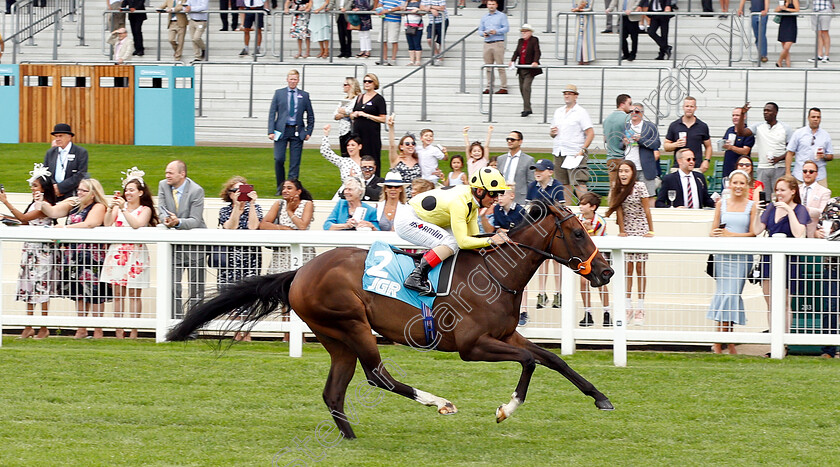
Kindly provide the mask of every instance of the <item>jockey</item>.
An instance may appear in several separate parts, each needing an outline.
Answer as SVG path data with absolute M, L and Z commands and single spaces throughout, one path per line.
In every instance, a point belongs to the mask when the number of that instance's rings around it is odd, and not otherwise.
M 469 186 L 461 185 L 443 187 L 423 193 L 412 198 L 408 204 L 399 206 L 394 221 L 395 231 L 401 238 L 414 244 L 430 248 L 423 256 L 418 267 L 408 276 L 404 283 L 405 288 L 419 292 L 422 296 L 434 296 L 435 293 L 428 279 L 428 272 L 459 249 L 475 249 L 507 242 L 507 236 L 502 232 L 492 236 L 479 238 L 478 215 L 480 208 L 490 208 L 500 194 L 509 189 L 502 175 L 497 169 L 487 167 L 479 170 L 472 175 Z

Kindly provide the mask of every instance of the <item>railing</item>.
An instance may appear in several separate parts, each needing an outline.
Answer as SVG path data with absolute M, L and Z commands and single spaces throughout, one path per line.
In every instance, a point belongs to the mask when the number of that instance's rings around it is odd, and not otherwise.
M 813 308 L 822 306 L 814 300 L 837 298 L 837 265 L 828 260 L 840 257 L 840 243 L 809 239 L 677 237 L 640 238 L 607 236 L 593 239 L 602 251 L 611 251 L 613 265 L 624 265 L 626 254 L 643 252 L 651 255 L 645 262 L 647 283 L 644 323 L 627 321 L 625 299 L 625 267 L 614 266 L 615 274 L 609 286 L 614 327 L 575 326 L 582 313 L 577 299 L 579 278 L 567 268 L 562 268 L 562 305 L 559 309 L 545 308 L 532 313 L 530 322 L 518 330 L 526 337 L 561 341 L 563 354 L 574 353 L 577 341 L 598 342 L 613 345 L 616 366 L 626 366 L 628 342 L 687 344 L 722 342 L 740 344 L 769 344 L 772 358 L 783 358 L 786 345 L 840 345 L 837 329 L 823 327 L 818 320 L 839 310 Z M 4 277 L 0 326 L 124 327 L 155 330 L 158 342 L 163 341 L 166 330 L 178 321 L 173 318 L 172 297 L 173 285 L 171 268 L 173 247 L 186 244 L 203 245 L 291 246 L 292 261 L 302 262 L 302 246 L 315 246 L 320 250 L 337 246 L 366 246 L 376 239 L 407 247 L 393 232 L 334 232 L 316 231 L 250 232 L 209 229 L 192 230 L 188 233 L 149 228 L 136 230 L 110 228 L 76 229 L 0 228 L 0 240 L 5 247 L 0 250 L 0 277 Z M 7 269 L 18 270 L 17 255 L 8 256 L 11 246 L 23 241 L 62 242 L 146 243 L 153 249 L 154 318 L 118 318 L 110 317 L 30 316 L 23 314 L 22 305 L 11 301 L 15 286 Z M 706 316 L 714 290 L 714 279 L 705 276 L 705 258 L 710 253 L 769 255 L 771 263 L 769 314 L 760 285 L 748 284 L 742 293 L 747 321 L 734 332 L 719 332 Z M 310 330 L 291 312 L 290 321 L 263 321 L 253 329 L 257 332 L 291 332 L 290 355 L 301 356 L 302 335 Z M 789 328 L 785 310 L 790 302 L 795 304 L 795 319 Z M 810 280 L 806 275 L 819 271 L 832 271 Z M 208 329 L 225 330 L 223 322 L 215 322 Z M 792 299 L 786 299 L 786 288 Z
M 794 13 L 775 13 L 771 11 L 766 18 L 767 22 L 771 21 L 771 16 L 790 16 L 799 17 L 822 16 L 831 16 L 832 18 L 840 16 L 840 13 L 834 13 L 833 11 L 825 12 L 810 12 L 802 11 Z M 817 34 L 814 41 L 814 62 L 813 64 L 814 68 L 818 68 L 820 64 L 819 55 L 819 40 Z M 766 39 L 766 34 L 765 37 L 759 36 L 759 41 L 753 49 L 754 52 L 757 47 L 759 50 L 762 44 L 761 40 Z M 752 12 L 749 16 L 761 16 L 761 12 Z M 757 60 L 757 66 L 759 67 L 763 66 L 761 60 Z M 804 2 L 800 6 L 800 10 L 805 10 Z M 773 8 L 772 3 L 770 8 Z M 810 23 L 808 27 L 810 28 Z
M 75 21 L 75 16 L 78 11 L 82 20 L 77 24 L 77 37 L 80 41 L 78 45 L 84 45 L 84 0 L 56 0 L 55 5 L 50 7 L 35 5 L 36 0 L 22 0 L 13 4 L 11 9 L 12 23 L 12 32 L 7 37 L 3 36 L 5 41 L 12 41 L 12 62 L 17 64 L 18 45 L 28 40 L 28 44 L 34 46 L 35 35 L 53 25 L 53 59 L 57 59 L 58 48 L 61 44 L 59 31 L 62 30 L 62 18 L 70 16 L 71 21 Z M 5 14 L 2 27 L 0 31 L 5 31 Z

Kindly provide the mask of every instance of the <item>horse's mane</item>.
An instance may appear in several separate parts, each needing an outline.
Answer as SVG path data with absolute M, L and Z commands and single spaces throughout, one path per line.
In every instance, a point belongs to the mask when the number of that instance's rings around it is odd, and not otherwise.
M 550 211 L 547 204 L 541 200 L 533 200 L 530 204 L 527 212 L 523 220 L 508 232 L 509 235 L 525 229 L 530 225 L 537 223 L 542 220 L 550 214 Z

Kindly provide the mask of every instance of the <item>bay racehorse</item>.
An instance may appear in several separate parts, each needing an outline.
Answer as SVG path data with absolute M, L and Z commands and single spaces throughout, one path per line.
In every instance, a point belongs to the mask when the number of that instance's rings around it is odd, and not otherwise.
M 419 309 L 398 300 L 362 290 L 362 279 L 367 250 L 355 248 L 335 248 L 316 257 L 299 269 L 282 273 L 248 278 L 222 291 L 218 296 L 194 307 L 167 335 L 169 340 L 183 340 L 207 322 L 237 309 L 245 309 L 243 326 L 264 318 L 281 307 L 294 309 L 331 355 L 331 367 L 322 396 L 344 438 L 356 438 L 344 411 L 345 394 L 359 361 L 370 384 L 438 409 L 441 414 L 453 414 L 458 410 L 447 400 L 397 381 L 383 365 L 372 330 L 395 342 L 417 346 L 427 341 Z M 509 232 L 510 242 L 494 248 L 461 251 L 454 269 L 451 294 L 435 298 L 433 310 L 437 333 L 432 345 L 436 351 L 457 352 L 464 361 L 514 361 L 521 364 L 522 371 L 511 400 L 496 410 L 496 421 L 500 422 L 511 415 L 525 400 L 530 379 L 537 363 L 559 372 L 586 395 L 593 397 L 597 408 L 604 410 L 614 409 L 609 399 L 555 354 L 532 343 L 516 331 L 523 289 L 544 260 L 553 259 L 573 269 L 596 287 L 607 284 L 614 273 L 573 213 L 563 206 L 536 203 L 530 209 L 524 222 Z

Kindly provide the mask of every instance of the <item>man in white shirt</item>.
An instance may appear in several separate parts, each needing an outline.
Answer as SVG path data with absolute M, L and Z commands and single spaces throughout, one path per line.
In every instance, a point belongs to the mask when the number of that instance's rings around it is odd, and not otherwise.
M 511 131 L 506 139 L 509 150 L 506 154 L 499 156 L 497 160 L 497 167 L 507 182 L 515 183 L 515 195 L 514 199 L 516 203 L 523 205 L 527 202 L 527 191 L 529 184 L 535 180 L 534 171 L 530 168 L 535 162 L 533 157 L 521 151 L 521 147 L 523 139 L 522 133 L 518 131 Z
M 806 225 L 806 236 L 814 239 L 816 230 L 819 226 L 819 219 L 823 211 L 831 198 L 831 190 L 823 186 L 816 182 L 818 171 L 817 162 L 810 160 L 804 162 L 801 171 L 803 182 L 799 184 L 799 189 L 802 205 L 806 207 L 811 218 L 811 222 Z
M 817 108 L 810 108 L 808 114 L 808 125 L 795 131 L 788 142 L 785 160 L 785 174 L 794 176 L 800 183 L 804 180 L 802 172 L 803 164 L 808 161 L 814 161 L 819 171 L 816 181 L 827 188 L 826 162 L 833 159 L 833 149 L 830 135 L 824 130 L 820 128 L 821 118 L 821 110 Z
M 189 35 L 193 43 L 194 53 L 194 61 L 200 61 L 205 59 L 205 51 L 206 47 L 203 38 L 207 24 L 208 14 L 207 12 L 209 0 L 186 0 L 184 3 L 184 11 L 187 12 L 189 19 Z
M 562 91 L 566 105 L 557 109 L 554 113 L 551 123 L 550 136 L 554 139 L 553 146 L 553 152 L 555 159 L 555 178 L 564 186 L 566 201 L 572 204 L 572 186 L 579 197 L 587 191 L 587 183 L 589 176 L 586 151 L 594 138 L 593 126 L 588 112 L 576 103 L 579 93 L 575 85 L 570 84 Z M 563 165 L 567 157 L 581 158 L 576 164 L 571 160 Z
M 756 180 L 762 182 L 767 190 L 772 191 L 777 179 L 785 174 L 785 161 L 786 147 L 793 133 L 792 129 L 785 123 L 777 121 L 778 105 L 773 102 L 768 102 L 763 109 L 764 122 L 751 125 L 748 128 L 743 124 L 750 107 L 748 102 L 743 108 L 739 119 L 735 125 L 736 135 L 741 136 L 755 136 L 755 143 L 752 152 L 758 162 Z

